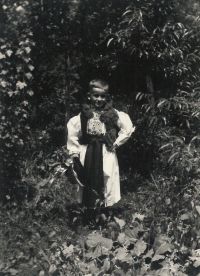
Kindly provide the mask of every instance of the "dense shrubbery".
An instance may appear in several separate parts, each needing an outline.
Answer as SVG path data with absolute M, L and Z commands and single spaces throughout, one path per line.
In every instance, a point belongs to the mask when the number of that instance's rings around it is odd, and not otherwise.
M 180 190 L 175 179 L 159 177 L 155 180 L 153 176 L 151 181 L 147 181 L 134 193 L 127 192 L 120 203 L 109 210 L 98 210 L 96 221 L 98 230 L 93 232 L 81 225 L 82 212 L 76 209 L 73 221 L 68 217 L 67 206 L 68 196 L 74 193 L 69 191 L 70 185 L 66 183 L 66 179 L 60 175 L 58 183 L 54 178 L 54 183 L 41 181 L 37 186 L 37 191 L 34 196 L 21 207 L 12 205 L 1 208 L 1 215 L 3 223 L 1 230 L 1 241 L 4 246 L 2 252 L 0 268 L 1 274 L 6 276 L 15 275 L 101 275 L 151 275 L 155 276 L 162 275 L 199 275 L 199 221 L 200 213 L 199 182 L 195 181 Z M 136 184 L 140 179 L 135 177 Z M 62 169 L 56 170 L 62 174 Z
M 189 2 L 183 1 L 157 2 L 146 0 L 141 2 L 135 1 L 131 2 L 127 0 L 122 3 L 100 1 L 94 5 L 93 1 L 42 1 L 16 2 L 12 0 L 3 1 L 1 10 L 2 16 L 1 27 L 3 36 L 1 40 L 1 86 L 3 90 L 1 135 L 2 151 L 2 181 L 6 196 L 13 186 L 19 186 L 20 179 L 24 176 L 20 173 L 25 160 L 31 160 L 31 156 L 37 152 L 42 152 L 43 157 L 64 145 L 65 141 L 65 125 L 69 117 L 78 112 L 78 105 L 82 101 L 87 90 L 88 81 L 95 77 L 102 77 L 109 81 L 114 101 L 128 103 L 128 109 L 137 130 L 132 139 L 126 147 L 130 149 L 130 155 L 121 153 L 126 160 L 125 164 L 134 164 L 124 166 L 123 171 L 132 170 L 141 174 L 147 175 L 152 171 L 168 168 L 168 173 L 175 173 L 174 169 L 170 172 L 170 163 L 178 161 L 181 153 L 176 150 L 185 144 L 185 150 L 190 149 L 181 166 L 191 171 L 188 166 L 198 166 L 199 91 L 198 87 L 199 75 L 199 23 L 198 14 L 199 4 L 194 0 Z M 173 139 L 181 139 L 180 147 Z M 191 154 L 195 155 L 195 161 L 191 159 Z M 190 143 L 192 139 L 192 149 Z

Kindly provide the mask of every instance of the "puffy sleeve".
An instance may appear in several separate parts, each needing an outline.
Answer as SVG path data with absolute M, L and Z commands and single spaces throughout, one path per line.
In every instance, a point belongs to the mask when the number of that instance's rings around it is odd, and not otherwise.
M 114 145 L 120 146 L 124 144 L 130 137 L 132 133 L 133 132 L 135 131 L 135 127 L 133 127 L 132 123 L 128 114 L 125 114 L 127 113 L 117 111 L 118 113 L 119 118 L 118 121 L 118 126 L 120 129 L 118 136 L 115 142 L 114 141 Z
M 68 123 L 67 126 L 68 133 L 67 144 L 67 148 L 69 152 L 69 154 L 78 153 L 80 153 L 81 149 L 81 145 L 79 143 L 79 139 L 81 132 L 80 114 L 76 116 L 71 118 Z

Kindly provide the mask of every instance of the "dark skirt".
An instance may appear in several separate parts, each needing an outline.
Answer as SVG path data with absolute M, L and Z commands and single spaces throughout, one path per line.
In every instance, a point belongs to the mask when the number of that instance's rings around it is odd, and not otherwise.
M 103 156 L 102 151 L 103 143 L 104 143 L 102 139 L 91 139 L 89 144 L 88 144 L 86 153 L 85 157 L 84 168 L 84 183 L 82 202 L 84 206 L 88 208 L 92 208 L 101 206 L 101 207 L 105 206 L 104 201 L 104 185 L 103 164 Z

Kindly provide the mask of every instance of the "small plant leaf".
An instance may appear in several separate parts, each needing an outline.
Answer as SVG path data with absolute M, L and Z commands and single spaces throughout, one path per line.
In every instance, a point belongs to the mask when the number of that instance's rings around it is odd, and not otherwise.
M 134 248 L 134 252 L 135 252 L 137 256 L 139 256 L 145 252 L 143 251 L 145 251 L 147 246 L 145 242 L 141 240 L 140 240 L 138 241 L 137 241 Z
M 73 223 L 75 223 L 77 221 L 78 217 L 74 217 L 73 219 Z
M 44 179 L 40 181 L 37 185 L 38 188 L 43 187 L 47 185 L 49 181 L 49 179 Z
M 11 275 L 16 275 L 20 272 L 18 270 L 11 268 L 10 267 L 9 272 Z
M 35 93 L 31 90 L 27 91 L 27 93 L 31 96 L 35 95 L 33 94 Z
M 166 205 L 170 205 L 171 201 L 171 199 L 170 198 L 166 198 L 165 201 Z
M 25 47 L 25 50 L 27 54 L 29 54 L 31 50 L 31 48 L 29 47 Z
M 200 215 L 200 206 L 196 206 L 196 209 L 199 215 Z
M 197 268 L 198 267 L 200 266 L 200 257 L 189 257 L 190 260 L 194 261 L 193 266 Z
M 89 266 L 89 269 L 92 274 L 88 274 L 91 275 L 98 275 L 99 273 L 98 272 L 99 270 L 95 261 L 91 261 L 88 266 Z
M 174 160 L 175 156 L 176 156 L 180 153 L 178 152 L 176 152 L 172 154 L 168 160 L 168 163 L 170 163 L 170 161 Z
M 28 69 L 29 67 L 30 71 L 33 71 L 34 70 L 34 66 L 30 65 L 28 65 Z
M 140 230 L 141 230 L 140 227 L 135 227 L 132 229 L 130 229 L 130 228 L 127 224 L 124 229 L 124 231 L 125 235 L 129 237 L 130 238 L 135 238 L 133 239 L 137 238 L 137 235 Z
M 138 240 L 137 239 L 128 237 L 128 236 L 124 234 L 126 233 L 119 233 L 118 239 L 119 243 L 123 244 L 124 245 L 128 246 L 132 243 L 134 243 Z
M 165 259 L 165 256 L 163 255 L 156 255 L 152 258 L 152 262 L 159 261 Z
M 171 252 L 170 245 L 168 243 L 164 243 L 166 244 L 163 244 L 156 250 L 155 255 L 161 255 L 167 253 L 167 252 Z
M 143 221 L 145 216 L 138 213 L 136 213 L 132 215 L 132 222 L 134 222 L 136 218 L 140 220 L 141 221 Z
M 29 79 L 30 79 L 34 76 L 30 73 L 26 73 L 25 76 Z
M 144 255 L 143 259 L 144 257 L 144 259 L 151 258 L 152 258 L 152 257 L 154 253 L 153 249 L 149 250 L 146 254 L 147 255 Z
M 68 257 L 68 256 L 72 254 L 74 250 L 74 246 L 71 244 L 69 247 L 64 244 L 63 245 L 64 249 L 62 251 L 63 254 Z
M 182 221 L 190 219 L 188 218 L 190 217 L 186 214 L 183 214 L 183 216 L 182 214 L 180 218 Z
M 10 57 L 13 52 L 14 51 L 8 50 L 7 49 L 6 54 Z
M 50 248 L 53 249 L 57 247 L 57 242 L 54 242 L 51 246 Z
M 0 59 L 2 59 L 6 57 L 5 55 L 0 52 Z
M 107 43 L 107 48 L 111 42 L 114 38 L 110 38 Z
M 87 236 L 89 237 L 87 237 L 85 242 L 88 248 L 94 247 L 98 244 L 104 247 L 105 247 L 110 250 L 112 248 L 113 242 L 111 239 L 106 238 L 102 237 L 99 233 L 93 233 L 89 235 Z
M 119 219 L 116 217 L 114 217 L 115 221 L 119 224 L 121 230 L 125 225 L 126 224 L 124 220 L 120 219 Z
M 40 234 L 39 233 L 35 233 L 33 237 L 33 241 L 36 243 L 39 243 L 40 239 Z
M 105 214 L 101 214 L 101 216 L 100 216 L 104 222 L 105 222 L 107 218 Z
M 125 262 L 131 261 L 132 263 L 132 258 L 131 254 L 127 252 L 127 250 L 123 247 L 121 248 L 119 248 L 115 250 L 115 258 L 121 261 L 127 261 Z
M 53 275 L 53 274 L 57 269 L 56 265 L 55 264 L 51 264 L 50 268 L 49 269 L 49 274 L 52 275 Z
M 110 261 L 107 259 L 106 258 L 103 264 L 102 268 L 106 273 L 110 268 Z
M 22 82 L 18 81 L 16 85 L 18 87 L 21 89 L 22 89 L 28 85 L 24 82 Z
M 50 231 L 49 238 L 50 238 L 56 235 L 56 233 L 57 232 L 53 231 L 51 233 Z

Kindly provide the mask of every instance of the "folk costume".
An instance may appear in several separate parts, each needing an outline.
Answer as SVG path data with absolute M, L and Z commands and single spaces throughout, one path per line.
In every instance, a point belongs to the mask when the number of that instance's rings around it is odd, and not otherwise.
M 134 130 L 132 123 L 128 115 L 113 108 L 111 103 L 107 103 L 103 110 L 99 111 L 85 104 L 80 114 L 70 119 L 67 126 L 68 130 L 68 135 L 67 148 L 70 154 L 76 153 L 79 154 L 80 161 L 84 168 L 84 180 L 83 187 L 79 185 L 78 192 L 78 202 L 83 204 L 87 207 L 95 207 L 99 200 L 104 202 L 104 206 L 111 206 L 120 200 L 120 189 L 119 168 L 116 153 L 108 150 L 114 145 L 120 146 L 128 140 Z

